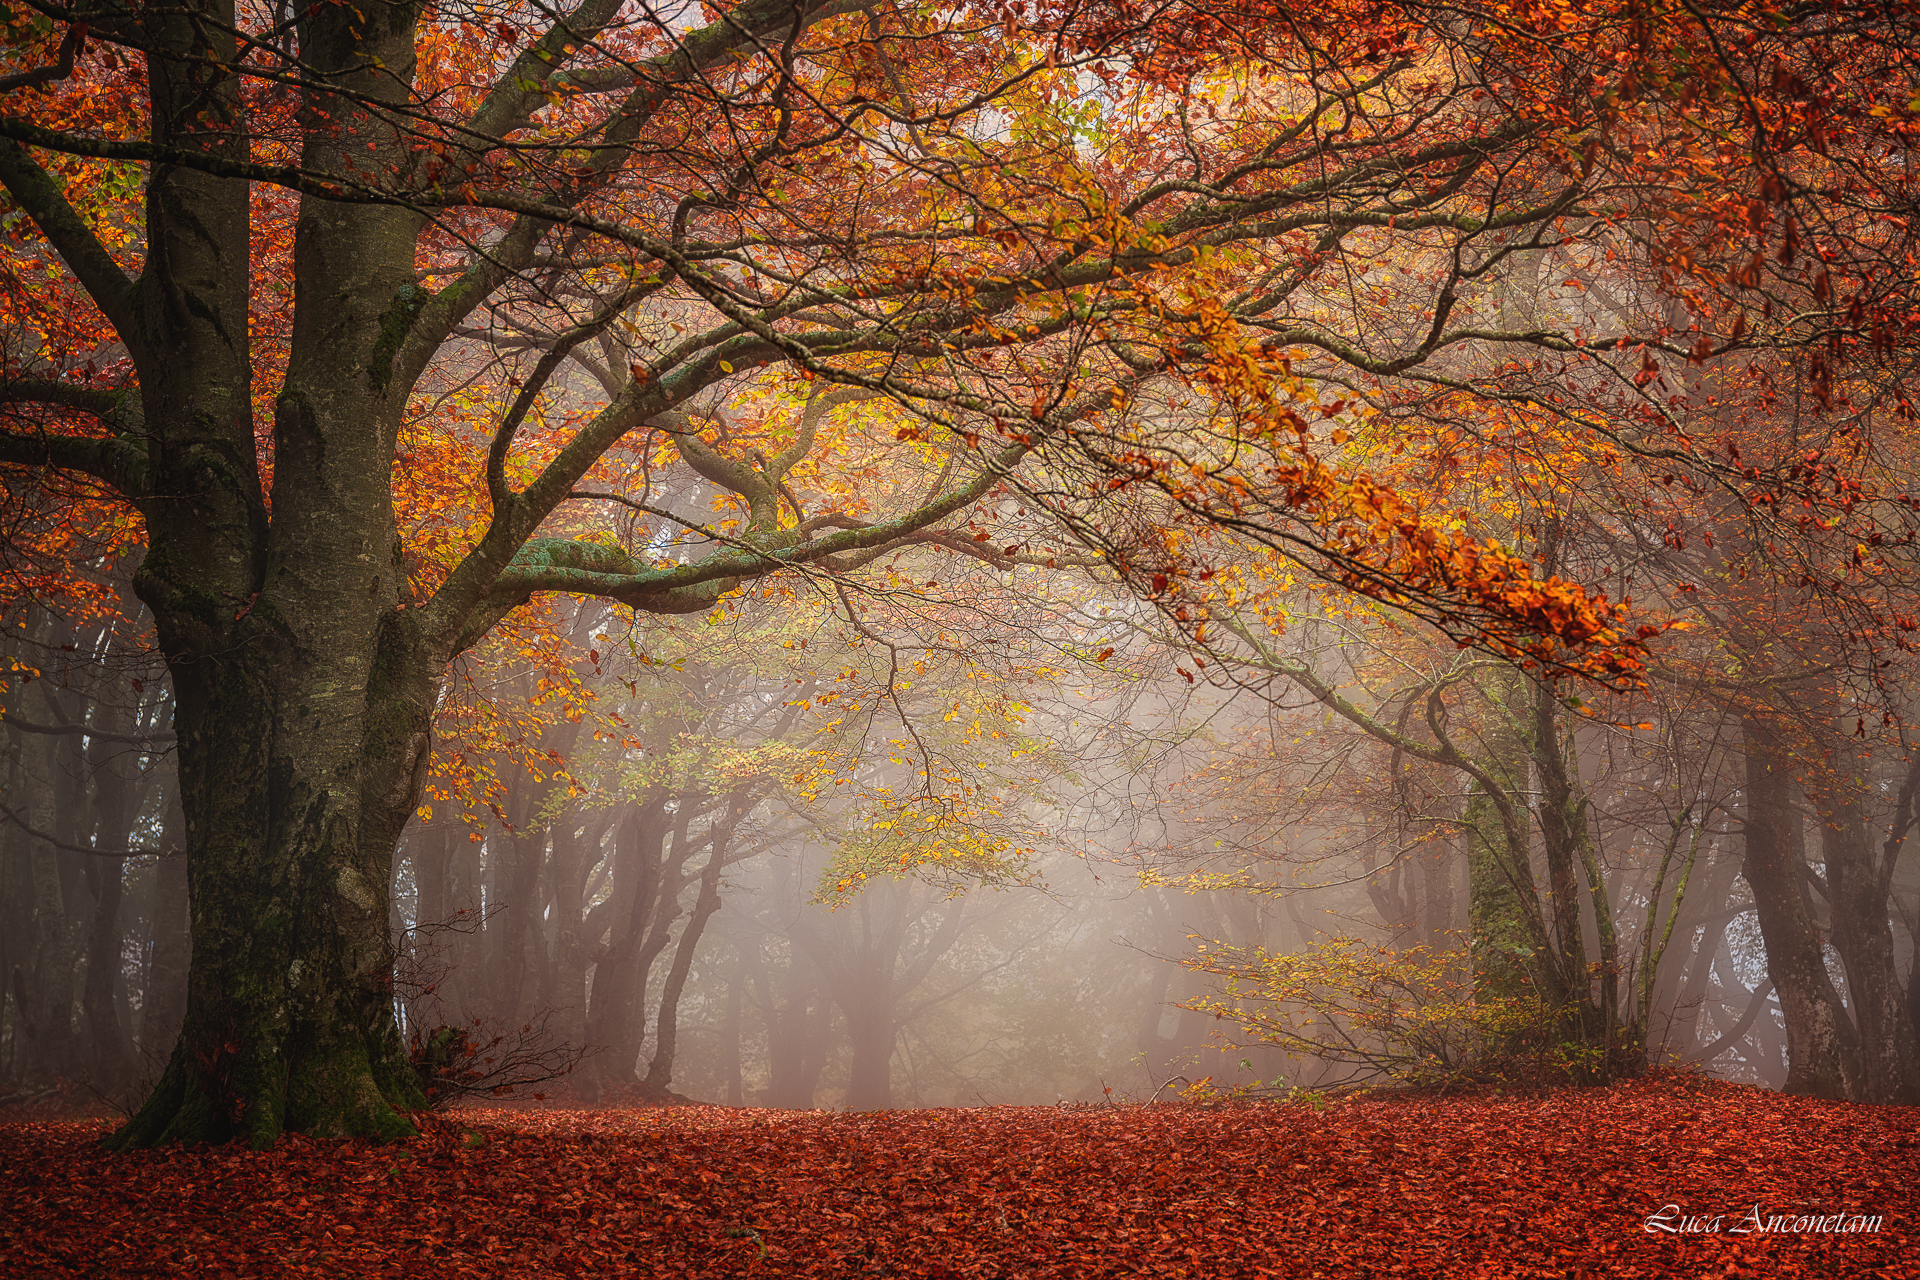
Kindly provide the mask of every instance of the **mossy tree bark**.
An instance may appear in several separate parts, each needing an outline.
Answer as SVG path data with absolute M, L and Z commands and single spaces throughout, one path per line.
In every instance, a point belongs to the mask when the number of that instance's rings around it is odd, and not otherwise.
M 1480 748 L 1462 816 L 1468 855 L 1470 948 L 1478 988 L 1497 995 L 1515 995 L 1525 991 L 1543 956 L 1539 938 L 1522 903 L 1535 895 L 1529 850 L 1530 816 L 1525 803 L 1528 778 L 1527 691 L 1525 675 L 1505 663 L 1494 666 L 1478 684 L 1487 705 L 1486 720 L 1479 735 Z

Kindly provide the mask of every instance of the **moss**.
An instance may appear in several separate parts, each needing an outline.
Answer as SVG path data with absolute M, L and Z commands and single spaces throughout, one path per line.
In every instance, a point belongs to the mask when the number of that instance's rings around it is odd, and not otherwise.
M 397 290 L 392 303 L 381 318 L 379 336 L 372 351 L 369 368 L 371 384 L 376 392 L 384 392 L 391 379 L 393 360 L 420 313 L 431 299 L 431 293 L 409 283 Z
M 289 1078 L 287 1127 L 317 1137 L 367 1137 L 388 1142 L 413 1137 L 418 1131 L 400 1108 L 417 1108 L 425 1104 L 416 1087 L 390 1070 L 381 1070 L 363 1044 L 347 1040 L 329 1051 L 305 1053 Z

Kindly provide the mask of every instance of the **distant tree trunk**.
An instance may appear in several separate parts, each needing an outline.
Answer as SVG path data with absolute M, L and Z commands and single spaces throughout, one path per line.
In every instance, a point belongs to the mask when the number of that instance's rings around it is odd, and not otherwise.
M 1859 1039 L 1856 1101 L 1903 1105 L 1920 1104 L 1920 1039 L 1906 1009 L 1903 990 L 1895 968 L 1895 951 L 1889 914 L 1889 890 L 1893 865 L 1904 830 L 1891 843 L 1884 873 L 1874 855 L 1858 797 L 1841 791 L 1848 783 L 1841 779 L 1832 789 L 1813 797 L 1822 821 L 1822 845 L 1833 920 L 1832 940 L 1844 964 L 1849 1001 Z M 1912 808 L 1914 783 L 1910 780 L 1901 800 L 1909 813 L 1896 814 L 1896 822 L 1904 829 Z
M 1532 725 L 1528 737 L 1539 794 L 1536 810 L 1548 875 L 1548 899 L 1553 941 L 1563 971 L 1572 978 L 1569 1002 L 1589 1015 L 1597 1008 L 1589 973 L 1581 905 L 1584 897 L 1590 904 L 1601 945 L 1600 988 L 1597 1005 L 1601 1021 L 1610 1020 L 1617 1011 L 1618 958 L 1614 944 L 1611 909 L 1604 885 L 1583 885 L 1583 870 L 1592 863 L 1591 835 L 1586 820 L 1587 797 L 1580 786 L 1571 744 L 1561 730 L 1562 710 L 1551 682 L 1531 681 Z
M 891 1065 L 898 1034 L 903 1023 L 901 1002 L 927 978 L 936 962 L 958 941 L 965 900 L 956 900 L 945 908 L 937 926 L 928 927 L 927 917 L 936 904 L 930 897 L 916 898 L 909 884 L 881 882 L 863 892 L 852 910 L 857 913 L 857 929 L 827 929 L 805 914 L 793 926 L 792 938 L 812 954 L 845 1021 L 852 1046 L 847 1102 L 852 1107 L 875 1109 L 891 1106 Z
M 134 1076 L 128 1030 L 122 1025 L 114 991 L 120 974 L 122 939 L 120 908 L 123 895 L 124 859 L 102 858 L 84 868 L 94 907 L 87 949 L 87 969 L 81 1004 L 91 1045 L 92 1086 L 111 1098 L 132 1082 Z
M 1754 899 L 1767 958 L 1768 974 L 1775 984 L 1786 1022 L 1788 1065 L 1786 1093 L 1838 1100 L 1850 1097 L 1856 1074 L 1848 1039 L 1853 1029 L 1826 969 L 1821 940 L 1813 922 L 1798 831 L 1799 816 L 1791 804 L 1791 778 L 1780 755 L 1780 731 L 1757 716 L 1745 719 L 1746 784 L 1745 856 L 1741 867 Z
M 590 1088 L 632 1083 L 644 1032 L 644 1002 L 651 963 L 669 941 L 671 925 L 677 914 L 673 879 L 687 855 L 688 797 L 682 795 L 669 828 L 667 809 L 672 794 L 659 787 L 622 825 L 617 840 L 613 903 L 620 904 L 608 918 L 609 941 L 596 962 L 588 1019 L 588 1043 L 596 1051 Z
M 731 804 L 727 815 L 708 836 L 710 852 L 701 876 L 695 904 L 681 933 L 674 959 L 664 982 L 656 1022 L 656 1048 L 644 1081 L 648 1086 L 664 1091 L 670 1084 L 677 1041 L 678 1006 L 704 929 L 721 904 L 719 885 L 733 830 L 742 812 Z
M 164 808 L 162 847 L 166 851 L 156 869 L 152 919 L 153 939 L 145 984 L 139 1046 L 143 1057 L 156 1070 L 177 1039 L 184 1014 L 191 953 L 189 883 L 187 859 L 180 843 L 182 823 L 176 787 Z
M 541 916 L 549 895 L 547 869 L 552 827 L 571 818 L 546 819 L 550 804 L 569 786 L 565 775 L 556 771 L 537 782 L 526 767 L 515 767 L 507 808 L 510 830 L 496 835 L 490 846 L 502 863 L 497 884 L 500 906 L 497 935 L 498 944 L 491 955 L 494 1016 L 508 1026 L 523 1024 L 552 1006 L 535 1007 L 553 987 L 552 961 Z M 544 729 L 537 744 L 538 750 L 564 757 L 574 749 L 584 721 L 563 720 Z
M 744 1105 L 742 1058 L 742 999 L 746 976 L 744 955 L 736 960 L 729 983 L 722 1028 L 722 1041 L 724 1058 L 723 1069 L 726 1082 L 726 1105 L 737 1107 Z
M 590 962 L 585 937 L 586 883 L 610 821 L 607 815 L 581 829 L 577 818 L 569 812 L 553 825 L 548 897 L 552 906 L 550 962 L 540 997 L 556 1034 L 569 1043 L 583 1043 L 586 1033 L 586 973 Z
M 859 1109 L 883 1109 L 892 1106 L 891 1067 L 897 1035 L 890 994 L 885 988 L 875 988 L 857 993 L 847 993 L 838 1000 L 851 1043 L 851 1068 L 846 1101 L 848 1106 Z
M 29 1046 L 20 1068 L 23 1077 L 79 1076 L 84 1069 L 72 1019 L 75 977 L 81 957 L 82 921 L 73 917 L 73 886 L 62 853 L 43 836 L 29 833 L 27 842 L 33 902 L 34 949 L 30 968 L 19 976 L 15 993 L 25 1007 Z M 20 789 L 13 794 L 14 805 L 31 831 L 50 835 L 72 823 L 60 821 L 51 756 L 59 739 L 35 738 L 15 732 L 13 736 L 20 764 Z M 59 719 L 44 679 L 32 681 L 23 692 L 22 703 L 27 718 L 44 723 Z
M 82 1006 L 90 1037 L 94 1088 L 113 1098 L 133 1082 L 134 1072 L 130 1029 L 123 1024 L 115 997 L 122 966 L 122 932 L 121 909 L 124 887 L 125 859 L 97 855 L 88 859 L 83 870 L 93 905 Z M 87 765 L 94 791 L 94 848 L 128 849 L 139 799 L 137 781 L 129 766 L 125 749 L 96 739 L 89 745 Z M 112 717 L 102 728 L 125 735 L 133 728 L 128 717 Z
M 416 928 L 425 929 L 446 922 L 453 910 L 450 901 L 455 824 L 445 819 L 426 823 L 412 831 L 407 843 L 413 864 L 416 890 Z
M 1907 932 L 1909 943 L 1909 966 L 1906 984 L 1906 1010 L 1918 1036 L 1920 1033 L 1920 907 L 1907 912 L 1895 898 L 1891 904 L 1902 912 L 1902 920 Z
M 770 1107 L 798 1110 L 811 1108 L 826 1059 L 826 1043 L 830 1028 L 830 1006 L 818 988 L 817 970 L 811 958 L 797 945 L 790 950 L 789 963 L 777 1000 L 772 990 L 764 955 L 757 949 L 752 953 L 756 983 L 760 986 L 766 1015 L 770 1079 L 767 1102 Z
M 1433 841 L 1417 858 L 1420 874 L 1422 909 L 1422 928 L 1428 945 L 1437 949 L 1447 945 L 1449 933 L 1456 928 L 1454 869 L 1459 856 L 1458 848 L 1450 837 Z
M 487 1012 L 503 1026 L 518 1026 L 530 1015 L 526 993 L 544 967 L 539 923 L 541 874 L 546 858 L 547 830 L 527 830 L 516 823 L 516 830 L 494 833 L 489 842 L 490 854 L 499 861 L 499 875 L 495 882 L 499 904 L 498 916 L 487 923 L 495 945 L 489 952 L 488 990 L 492 993 Z M 524 823 L 535 809 L 523 799 L 509 810 Z
M 16 999 L 16 985 L 24 993 L 24 966 L 28 961 L 33 931 L 31 879 L 27 835 L 14 821 L 0 822 L 0 1044 L 4 1044 L 5 1058 L 0 1060 L 0 1079 L 11 1079 L 26 1039 L 26 1021 L 31 1015 L 23 999 Z M 0 735 L 0 743 L 8 748 L 0 762 L 0 778 L 14 808 L 23 791 L 18 747 L 13 734 Z M 20 983 L 14 982 L 14 974 L 20 973 Z
M 1697 931 L 1702 934 L 1683 963 L 1673 959 L 1663 966 L 1657 981 L 1654 1008 L 1673 1010 L 1672 1021 L 1654 1040 L 1655 1044 L 1686 1058 L 1715 1036 L 1702 1036 L 1699 1027 L 1700 1008 L 1707 995 L 1714 963 L 1726 945 L 1726 928 L 1739 913 L 1727 907 L 1739 870 L 1738 860 L 1724 856 L 1697 873 L 1673 935 L 1678 945 L 1686 945 Z

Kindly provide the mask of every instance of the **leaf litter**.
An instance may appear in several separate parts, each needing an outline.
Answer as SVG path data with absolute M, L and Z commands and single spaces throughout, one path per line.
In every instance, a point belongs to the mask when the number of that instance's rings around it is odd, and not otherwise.
M 96 1147 L 105 1121 L 0 1125 L 0 1274 L 38 1276 L 352 1276 L 1473 1277 L 1920 1276 L 1920 1110 L 1818 1102 L 1678 1075 L 1610 1087 L 1521 1097 L 1347 1099 L 1321 1111 L 1285 1104 L 955 1109 L 841 1113 L 720 1108 L 468 1109 L 429 1118 L 419 1139 L 391 1145 L 287 1137 L 268 1153 L 236 1145 L 111 1156 Z

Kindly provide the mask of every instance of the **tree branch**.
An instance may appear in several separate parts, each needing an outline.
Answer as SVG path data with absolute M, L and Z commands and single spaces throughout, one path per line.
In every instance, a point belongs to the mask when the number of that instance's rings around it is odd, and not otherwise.
M 137 857 L 160 857 L 181 856 L 186 852 L 182 849 L 139 849 L 105 850 L 68 843 L 30 825 L 13 809 L 0 802 L 0 814 L 30 835 L 62 851 L 97 856 L 118 858 Z
M 159 731 L 146 735 L 133 735 L 102 731 L 83 724 L 64 724 L 44 725 L 10 715 L 0 720 L 0 727 L 49 736 L 84 736 L 98 741 L 150 747 L 159 746 L 176 741 L 176 735 L 170 731 Z
M 33 220 L 125 342 L 132 347 L 139 336 L 132 307 L 136 284 L 120 267 L 89 226 L 70 205 L 60 184 L 30 156 L 8 127 L 26 123 L 0 117 L 0 183 Z
M 148 459 L 145 449 L 128 437 L 90 438 L 0 430 L 0 462 L 70 471 L 96 478 L 130 499 L 144 490 Z
M 0 77 L 0 94 L 17 89 L 36 86 L 66 79 L 71 75 L 77 54 L 83 49 L 88 26 L 87 22 L 77 22 L 69 26 L 59 47 L 56 61 L 53 65 L 15 73 Z

